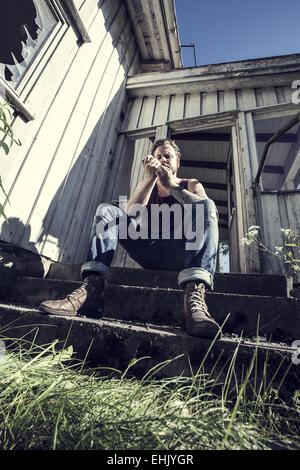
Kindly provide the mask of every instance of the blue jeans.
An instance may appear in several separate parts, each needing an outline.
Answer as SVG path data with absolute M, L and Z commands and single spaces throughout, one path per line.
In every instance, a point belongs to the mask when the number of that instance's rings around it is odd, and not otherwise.
M 120 207 L 109 204 L 100 204 L 97 209 L 92 227 L 89 259 L 81 266 L 81 273 L 83 277 L 88 272 L 98 272 L 107 280 L 110 265 L 119 242 L 134 260 L 142 267 L 146 269 L 173 270 L 179 271 L 178 283 L 181 287 L 187 282 L 194 280 L 199 280 L 205 283 L 208 288 L 213 288 L 213 278 L 216 267 L 219 234 L 218 229 L 218 213 L 214 202 L 208 198 L 189 205 L 190 212 L 187 225 L 190 230 L 181 230 L 180 235 L 176 235 L 176 228 L 171 228 L 166 239 L 162 235 L 151 237 L 150 228 L 142 236 L 139 224 L 135 219 L 129 216 Z M 181 228 L 184 224 L 182 213 Z M 184 209 L 180 206 L 183 214 Z

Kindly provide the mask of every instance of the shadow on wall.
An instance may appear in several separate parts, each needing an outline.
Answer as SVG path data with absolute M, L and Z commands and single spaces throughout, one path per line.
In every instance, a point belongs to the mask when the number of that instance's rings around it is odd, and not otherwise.
M 32 236 L 31 217 L 24 224 L 20 219 L 12 217 L 2 223 L 0 240 L 22 247 L 32 252 L 39 253 L 53 260 L 67 263 L 78 264 L 85 260 L 89 247 L 89 237 L 95 211 L 99 203 L 118 199 L 118 195 L 127 195 L 129 191 L 132 162 L 134 153 L 131 144 L 124 135 L 118 134 L 116 129 L 120 127 L 120 120 L 116 119 L 115 113 L 123 97 L 123 86 L 114 98 L 98 121 L 89 138 L 78 155 L 78 147 L 74 149 L 73 153 L 65 156 L 70 163 L 63 178 L 59 172 L 61 167 L 59 147 L 53 151 L 56 155 L 50 164 L 46 177 L 43 182 L 43 191 L 52 191 L 53 196 L 50 202 L 45 216 L 41 221 L 37 234 Z M 61 181 L 55 192 L 55 180 Z M 81 136 L 76 136 L 79 144 Z M 38 215 L 32 210 L 32 216 Z
M 17 275 L 27 275 L 38 277 L 44 277 L 47 271 L 50 267 L 50 262 L 39 255 L 33 243 L 30 242 L 31 229 L 30 226 L 25 226 L 18 218 L 10 218 L 3 224 L 0 236 L 0 240 L 2 239 L 2 230 L 9 230 L 10 226 L 12 227 L 19 226 L 23 231 L 27 241 L 30 246 L 29 251 L 12 244 L 0 241 L 0 293 L 5 293 L 5 290 L 9 283 Z
M 23 234 L 22 238 L 30 251 L 34 253 L 38 253 L 34 243 L 30 241 L 31 233 L 31 229 L 30 225 L 25 225 L 19 218 L 9 217 L 2 225 L 0 235 L 0 240 L 2 240 L 13 235 L 14 232 L 17 228 Z
M 128 143 L 123 136 L 118 135 L 115 129 L 107 129 L 108 125 L 112 123 L 113 115 L 115 111 L 119 96 L 117 95 L 106 110 L 104 114 L 99 120 L 86 144 L 75 161 L 72 159 L 69 170 L 56 192 L 48 208 L 37 243 L 40 252 L 45 255 L 64 263 L 80 263 L 85 260 L 89 247 L 90 232 L 96 208 L 100 202 L 109 201 L 118 198 L 119 194 L 128 194 L 133 154 Z
M 136 52 L 133 35 L 128 34 L 129 29 L 125 7 L 121 0 L 103 0 L 98 2 L 98 6 L 104 16 L 107 32 L 111 37 L 114 47 L 112 51 L 117 51 L 119 59 L 119 69 L 114 56 L 113 74 L 109 74 L 111 63 L 102 71 L 93 94 L 88 102 L 83 116 L 78 114 L 78 102 L 86 84 L 84 80 L 77 99 L 68 117 L 65 127 L 56 129 L 56 147 L 52 148 L 48 168 L 44 176 L 34 176 L 40 179 L 40 187 L 30 213 L 23 225 L 16 222 L 2 227 L 2 239 L 36 252 L 34 243 L 40 253 L 52 259 L 67 263 L 81 263 L 85 258 L 88 251 L 89 236 L 94 214 L 97 206 L 100 202 L 117 199 L 119 194 L 128 194 L 133 154 L 130 145 L 118 131 L 122 126 L 126 101 L 125 84 L 128 71 L 135 60 Z M 100 105 L 102 111 L 87 140 L 82 144 L 87 128 L 91 123 L 91 116 Z M 77 130 L 80 117 L 82 122 L 79 132 L 72 133 L 72 123 Z M 49 194 L 49 205 L 46 213 L 45 208 L 45 194 Z M 46 216 L 39 223 L 39 211 Z M 100 43 L 97 56 L 101 58 L 102 51 Z M 61 148 L 71 149 L 63 155 Z M 32 229 L 32 241 L 30 241 L 30 225 Z M 18 173 L 22 176 L 22 167 Z M 37 146 L 42 144 L 37 139 Z M 51 146 L 51 137 L 48 142 Z M 122 34 L 126 28 L 127 33 Z
M 122 1 L 99 0 L 98 5 L 104 17 L 107 32 L 110 34 L 114 48 L 119 58 L 119 70 L 123 70 L 125 77 L 118 87 L 116 86 L 117 72 L 112 76 L 106 86 L 110 86 L 106 100 L 104 110 L 78 157 L 78 146 L 74 150 L 68 171 L 51 202 L 46 216 L 43 221 L 42 230 L 37 242 L 40 252 L 61 262 L 80 263 L 85 260 L 89 250 L 90 233 L 95 211 L 99 203 L 118 198 L 119 194 L 128 194 L 129 188 L 133 154 L 132 146 L 123 135 L 118 134 L 118 129 L 123 128 L 124 108 L 127 99 L 125 91 L 126 77 L 135 57 L 135 49 L 128 57 L 128 37 L 123 31 L 128 28 L 127 13 Z M 90 105 L 90 112 L 100 96 L 103 104 L 103 82 L 102 77 L 95 88 L 95 93 Z M 83 135 L 89 117 L 88 113 L 81 130 Z M 75 135 L 79 146 L 81 135 Z M 76 112 L 75 105 L 72 112 Z M 53 252 L 50 248 L 53 243 Z

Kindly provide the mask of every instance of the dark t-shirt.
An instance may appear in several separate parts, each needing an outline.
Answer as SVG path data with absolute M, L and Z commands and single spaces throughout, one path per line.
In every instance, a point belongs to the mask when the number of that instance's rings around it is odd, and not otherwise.
M 170 207 L 177 203 L 178 209 L 177 213 L 183 213 L 183 209 L 181 204 L 172 196 L 163 197 L 159 196 L 158 192 L 157 183 L 153 189 L 150 196 L 147 206 L 148 224 L 148 233 L 150 233 L 152 229 L 152 239 L 155 232 L 160 239 L 163 233 L 167 239 L 169 232 L 174 232 L 174 225 L 179 225 L 175 222 L 176 218 L 173 211 L 161 212 L 158 211 L 154 213 L 153 210 L 153 205 L 157 205 L 160 206 L 164 204 Z M 179 185 L 184 189 L 188 189 L 188 185 L 189 179 L 181 179 Z M 182 217 L 180 217 L 180 225 L 182 220 Z
M 178 202 L 173 196 L 163 197 L 162 197 L 158 195 L 158 190 L 157 185 L 156 183 L 151 193 L 148 204 L 147 203 L 147 208 L 151 206 L 153 204 L 162 204 L 164 203 L 169 205 L 170 206 Z M 179 183 L 180 186 L 184 189 L 188 189 L 188 179 L 182 179 Z

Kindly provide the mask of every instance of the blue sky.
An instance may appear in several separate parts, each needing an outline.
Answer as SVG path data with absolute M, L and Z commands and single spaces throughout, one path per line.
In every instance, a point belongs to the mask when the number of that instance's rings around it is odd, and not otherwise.
M 189 0 L 175 0 L 177 19 L 181 44 L 195 43 L 196 51 L 197 65 L 226 62 L 296 53 L 300 53 L 300 0 Z M 182 48 L 184 67 L 194 66 L 193 48 Z

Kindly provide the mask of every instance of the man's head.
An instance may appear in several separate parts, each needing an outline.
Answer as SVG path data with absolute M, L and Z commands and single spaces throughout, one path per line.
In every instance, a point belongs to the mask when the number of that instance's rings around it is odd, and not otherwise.
M 179 168 L 181 155 L 180 150 L 174 141 L 170 139 L 166 138 L 164 139 L 160 139 L 155 142 L 152 148 L 151 154 L 160 161 L 162 165 L 166 166 L 172 169 L 173 173 L 175 174 Z

